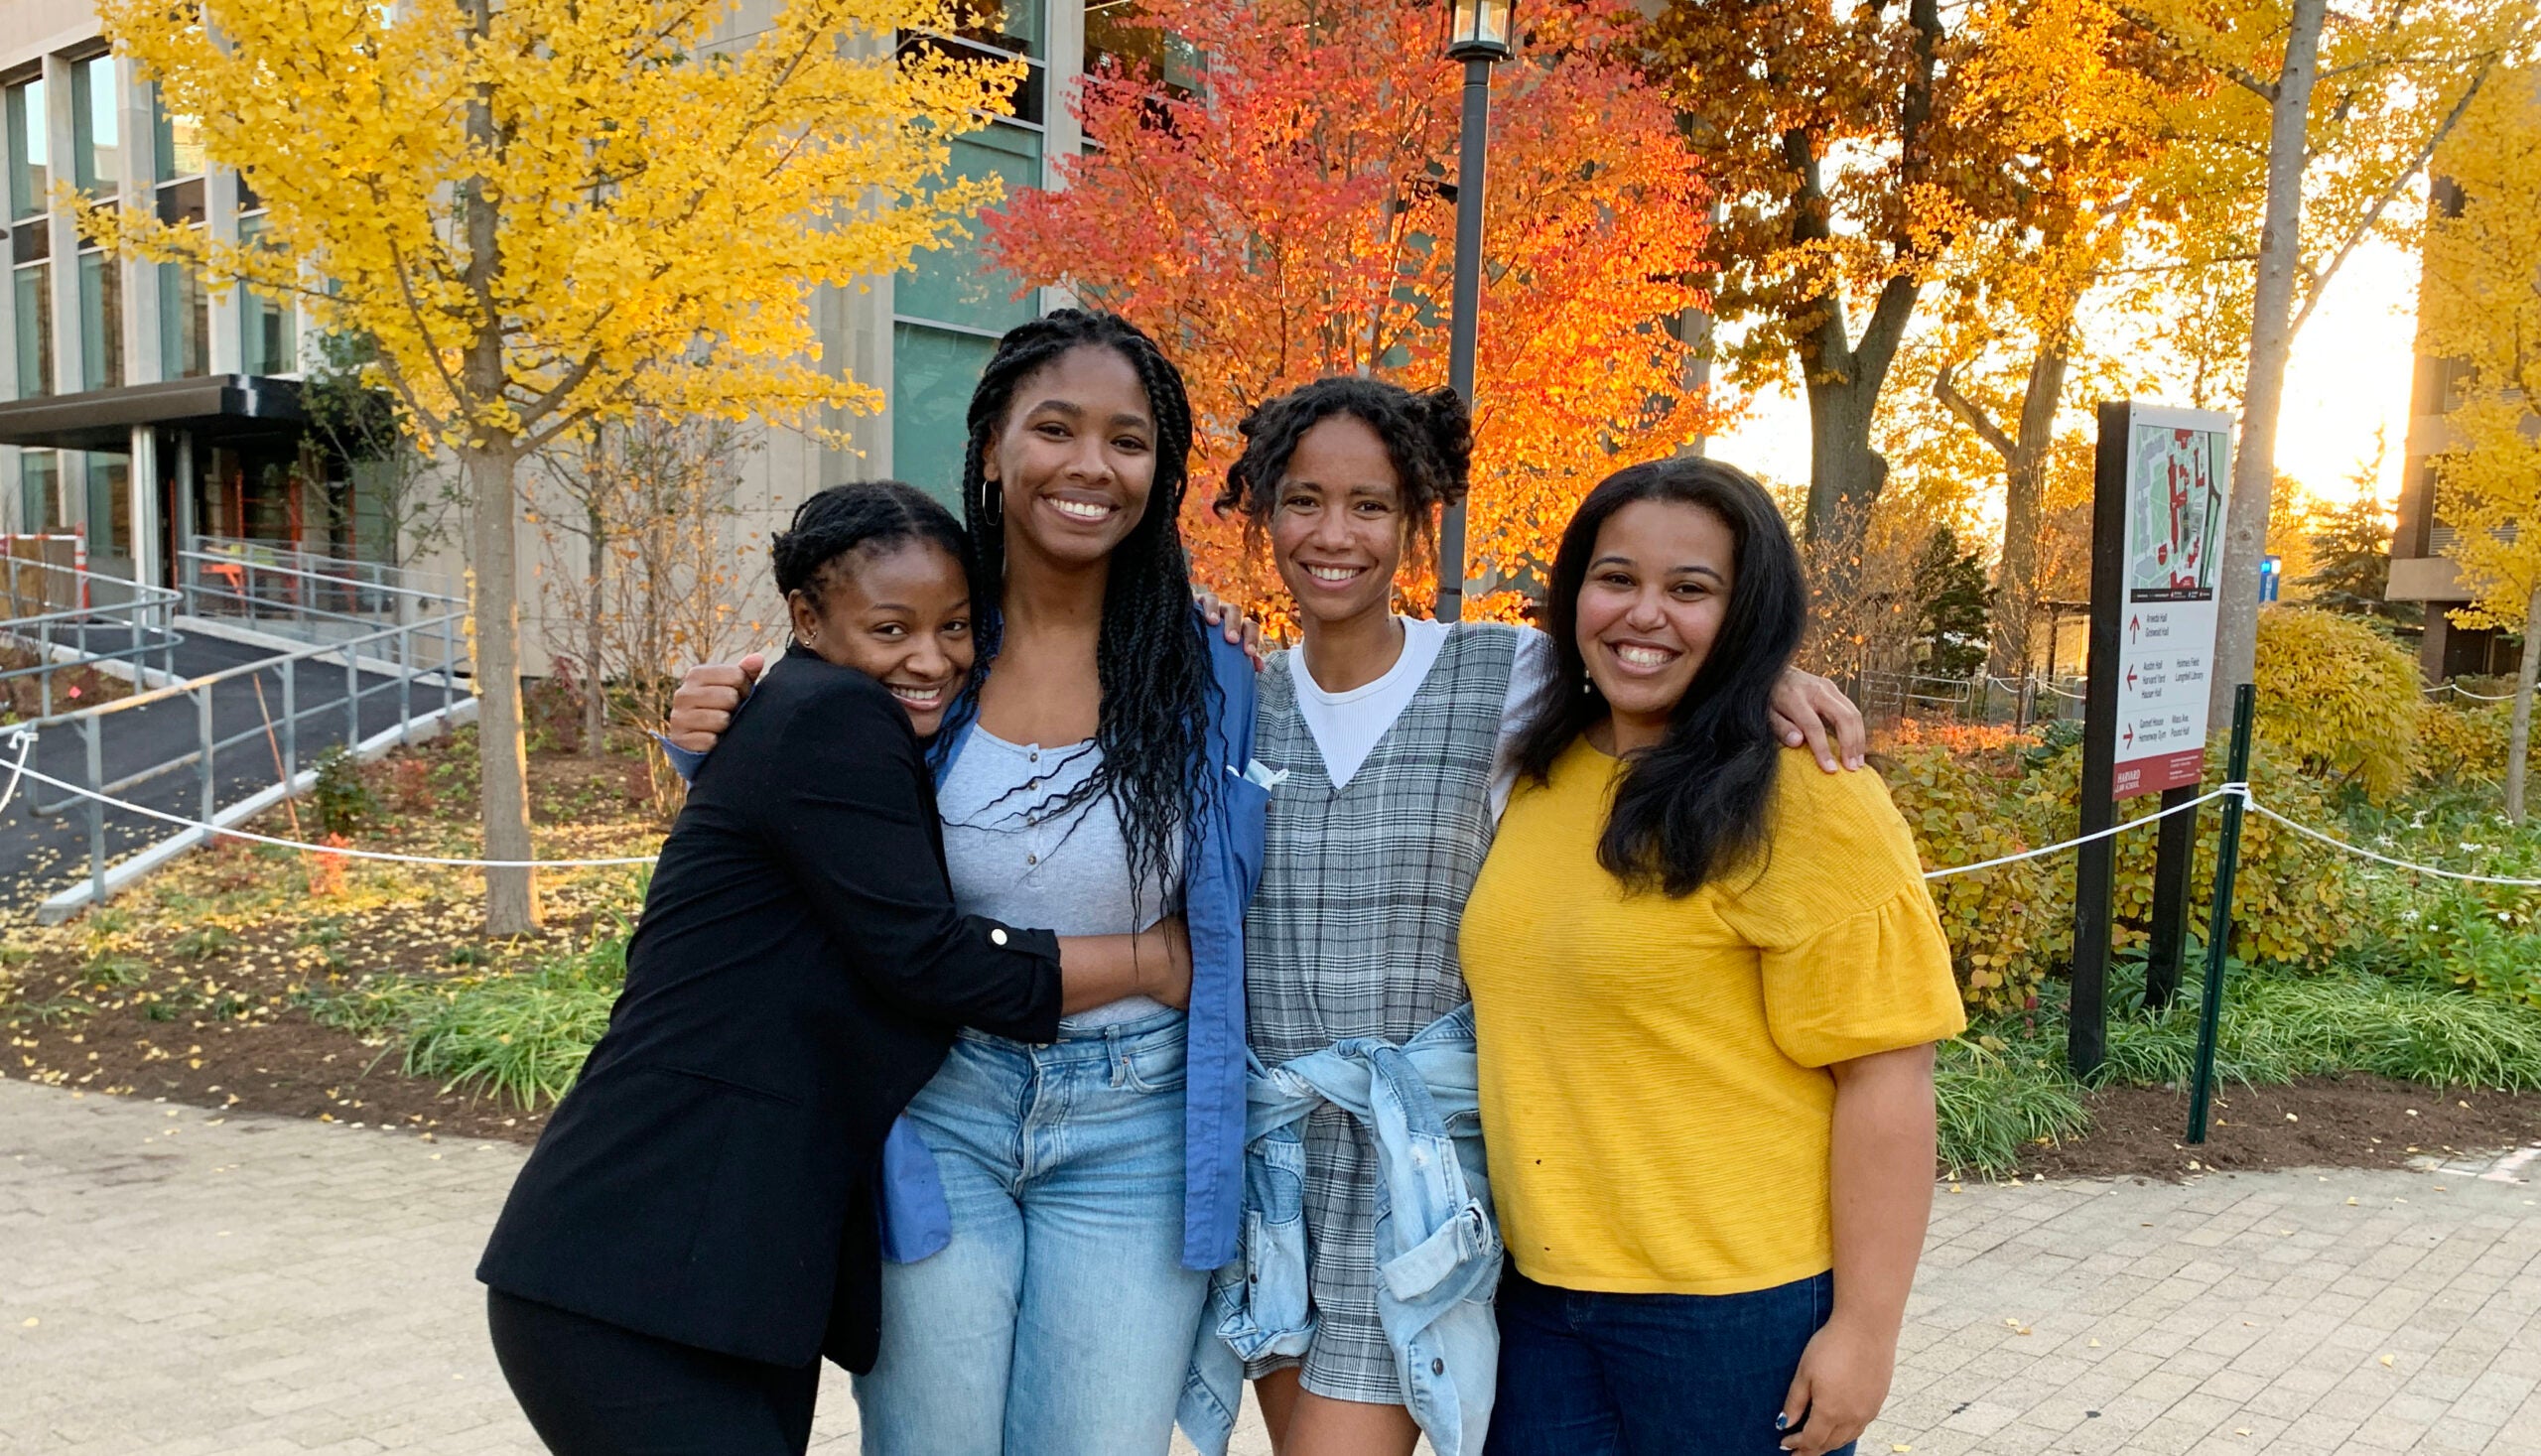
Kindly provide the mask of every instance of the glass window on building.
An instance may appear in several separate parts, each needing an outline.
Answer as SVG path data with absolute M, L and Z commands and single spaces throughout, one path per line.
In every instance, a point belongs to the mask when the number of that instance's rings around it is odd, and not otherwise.
M 895 311 L 901 318 L 956 324 L 1000 333 L 1036 316 L 1038 306 L 1029 291 L 1017 298 L 1019 283 L 1011 274 L 988 267 L 983 255 L 978 221 L 967 223 L 971 236 L 915 255 L 912 268 L 895 283 Z M 1043 136 L 1038 132 L 1000 123 L 951 142 L 951 174 L 966 179 L 1001 177 L 1007 197 L 1040 184 Z
M 49 265 L 41 260 L 17 265 L 13 270 L 16 368 L 19 398 L 36 398 L 53 393 L 53 308 Z M 14 236 L 26 236 L 27 228 L 16 229 Z
M 1038 315 L 1038 298 L 1010 274 L 987 266 L 974 220 L 971 236 L 919 254 L 895 282 L 891 415 L 894 473 L 950 502 L 958 498 L 968 400 L 1000 333 Z M 968 0 L 958 9 L 954 34 L 913 36 L 902 46 L 962 57 L 1012 57 L 1027 61 L 1028 72 L 1013 93 L 1013 114 L 952 141 L 949 173 L 962 178 L 999 177 L 1008 195 L 1042 184 L 1045 143 L 1045 18 L 1042 0 L 1018 0 L 1001 9 L 989 0 Z
M 23 450 L 19 452 L 20 529 L 27 534 L 55 534 L 62 530 L 64 518 L 60 496 L 60 457 L 55 451 Z
M 119 191 L 121 179 L 120 115 L 112 55 L 101 55 L 73 63 L 70 66 L 74 181 L 80 193 L 93 197 L 111 197 Z
M 99 558 L 128 556 L 132 537 L 129 487 L 129 458 L 123 454 L 85 453 L 86 539 L 92 566 L 99 564 Z
M 9 167 L 8 193 L 12 219 L 38 217 L 49 211 L 50 182 L 47 160 L 49 153 L 46 125 L 45 83 L 40 75 L 5 88 L 5 113 Z
M 893 473 L 958 508 L 963 461 L 966 449 L 968 401 L 996 347 L 996 335 L 965 332 L 901 321 L 894 328 L 892 420 Z
M 121 270 L 116 260 L 96 248 L 82 251 L 78 258 L 78 297 L 80 321 L 82 390 L 94 390 L 117 386 L 123 383 Z
M 269 298 L 243 287 L 237 292 L 242 337 L 242 369 L 250 375 L 282 375 L 296 372 L 296 310 L 287 302 Z M 239 219 L 239 239 L 244 246 L 262 243 L 266 227 L 262 210 Z
M 50 269 L 49 185 L 45 84 L 40 76 L 7 86 L 0 94 L 0 128 L 5 128 L 8 165 L 7 192 L 15 329 L 13 343 L 19 398 L 33 398 L 53 394 L 53 312 Z
M 171 115 L 161 105 L 153 88 L 153 164 L 156 211 L 160 220 L 173 226 L 201 228 L 207 218 L 201 127 L 197 117 Z M 209 295 L 200 272 L 187 264 L 172 262 L 157 265 L 161 371 L 165 378 L 197 377 L 209 373 Z
M 203 175 L 206 169 L 201 126 L 199 117 L 171 114 L 161 105 L 155 85 L 152 90 L 154 142 L 154 177 L 158 182 L 167 183 Z

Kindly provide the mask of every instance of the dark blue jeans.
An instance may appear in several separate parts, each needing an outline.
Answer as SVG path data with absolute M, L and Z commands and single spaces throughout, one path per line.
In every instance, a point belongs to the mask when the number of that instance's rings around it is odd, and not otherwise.
M 1484 1456 L 1779 1456 L 1784 1435 L 1774 1426 L 1805 1345 L 1832 1312 L 1831 1273 L 1746 1294 L 1711 1296 L 1584 1292 L 1542 1285 L 1525 1278 L 1512 1264 L 1506 1268 L 1496 1297 L 1501 1343 L 1497 1396 Z M 1850 1456 L 1851 1444 L 1829 1456 Z

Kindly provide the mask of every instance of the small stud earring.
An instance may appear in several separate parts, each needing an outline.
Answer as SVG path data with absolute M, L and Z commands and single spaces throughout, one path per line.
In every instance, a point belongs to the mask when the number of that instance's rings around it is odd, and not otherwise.
M 1581 689 L 1582 696 L 1591 696 L 1594 692 L 1594 686 L 1593 682 L 1583 682 Z

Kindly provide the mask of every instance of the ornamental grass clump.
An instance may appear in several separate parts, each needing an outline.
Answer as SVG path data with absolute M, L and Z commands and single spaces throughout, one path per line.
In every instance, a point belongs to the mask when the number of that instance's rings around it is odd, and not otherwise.
M 426 1005 L 408 1027 L 404 1069 L 410 1075 L 441 1079 L 447 1090 L 465 1090 L 510 1101 L 525 1111 L 558 1101 L 571 1089 L 591 1049 L 601 1036 L 624 979 L 628 928 L 621 922 L 616 932 L 596 938 L 588 947 L 542 964 L 527 975 L 495 976 L 461 986 Z

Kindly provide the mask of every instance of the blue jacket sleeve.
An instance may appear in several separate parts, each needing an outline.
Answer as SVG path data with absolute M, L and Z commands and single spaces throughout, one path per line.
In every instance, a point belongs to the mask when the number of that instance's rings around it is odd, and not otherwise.
M 1210 645 L 1217 692 L 1202 771 L 1211 779 L 1192 796 L 1198 821 L 1185 887 L 1185 918 L 1193 950 L 1194 973 L 1188 1020 L 1184 1267 L 1212 1270 L 1234 1257 L 1242 1209 L 1246 1056 L 1243 920 L 1261 871 L 1269 792 L 1244 776 L 1253 756 L 1256 693 L 1252 660 L 1203 621 L 1198 627 Z

